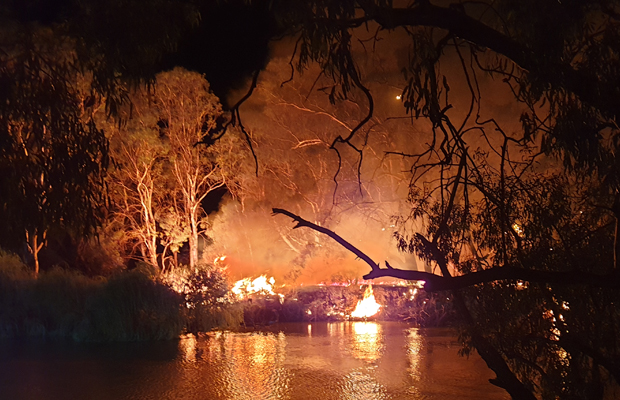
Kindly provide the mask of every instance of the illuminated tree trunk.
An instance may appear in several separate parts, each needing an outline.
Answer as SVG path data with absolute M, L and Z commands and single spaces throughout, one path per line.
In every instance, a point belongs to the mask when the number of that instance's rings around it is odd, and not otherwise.
M 142 142 L 134 148 L 123 147 L 123 153 L 128 165 L 123 169 L 119 169 L 114 179 L 122 192 L 122 200 L 119 204 L 118 216 L 122 218 L 128 226 L 128 233 L 130 237 L 137 241 L 144 261 L 155 267 L 159 267 L 157 251 L 158 238 L 157 225 L 154 214 L 154 210 L 157 205 L 156 196 L 155 179 L 153 175 L 153 169 L 156 157 L 147 157 L 148 162 L 136 159 L 141 156 L 138 149 L 147 145 Z
M 138 186 L 138 191 L 142 210 L 143 228 L 143 240 L 145 244 L 146 252 L 143 257 L 148 260 L 151 265 L 158 267 L 157 252 L 157 232 L 156 223 L 153 212 L 153 192 L 154 188 L 152 179 L 150 175 L 150 168 L 145 168 L 144 172 L 142 176 L 142 180 Z
M 29 250 L 33 256 L 35 264 L 35 277 L 37 277 L 40 269 L 39 259 L 38 255 L 40 251 L 45 243 L 46 235 L 47 231 L 44 231 L 42 237 L 42 241 L 39 241 L 38 233 L 37 229 L 34 229 L 34 233 L 30 234 L 26 229 L 26 237 Z
M 173 161 L 175 175 L 183 198 L 184 209 L 183 213 L 190 228 L 189 241 L 190 259 L 189 268 L 196 268 L 198 264 L 198 240 L 200 232 L 200 220 L 203 213 L 201 205 L 202 201 L 211 191 L 224 185 L 224 181 L 222 178 L 218 168 L 209 169 L 202 165 L 198 151 L 191 146 L 188 143 L 181 156 L 177 156 Z

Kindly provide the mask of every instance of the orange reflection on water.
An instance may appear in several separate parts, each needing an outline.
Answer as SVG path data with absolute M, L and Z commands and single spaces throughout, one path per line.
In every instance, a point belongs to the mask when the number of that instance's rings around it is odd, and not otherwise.
M 346 400 L 358 400 L 362 399 L 367 400 L 382 400 L 391 398 L 388 394 L 385 387 L 376 381 L 374 377 L 367 373 L 360 371 L 353 371 L 345 376 L 345 381 L 343 385 L 342 391 L 339 395 L 339 399 Z
M 418 328 L 412 328 L 407 331 L 407 344 L 406 346 L 407 356 L 409 364 L 408 369 L 409 373 L 415 380 L 419 380 L 421 376 L 420 368 L 421 352 L 423 348 L 423 338 L 420 334 Z
M 286 378 L 282 373 L 285 354 L 286 339 L 283 333 L 277 335 L 269 334 L 253 334 L 243 340 L 239 340 L 239 336 L 228 335 L 226 346 L 230 351 L 227 357 L 227 368 L 230 398 L 280 398 L 285 394 L 281 392 L 286 386 L 285 382 Z
M 287 386 L 288 376 L 284 369 L 286 338 L 284 333 L 274 334 L 239 334 L 228 332 L 216 332 L 208 335 L 208 339 L 199 341 L 192 335 L 188 335 L 180 340 L 179 347 L 184 361 L 192 363 L 204 362 L 218 366 L 217 375 L 211 378 L 221 398 L 240 399 L 274 399 L 284 397 Z M 191 376 L 192 380 L 200 378 Z
M 188 362 L 196 362 L 196 345 L 197 341 L 195 336 L 193 334 L 189 334 L 183 337 L 182 337 L 179 343 L 179 348 L 184 360 Z
M 382 327 L 375 322 L 352 322 L 351 324 L 354 335 L 353 334 L 352 353 L 355 358 L 368 361 L 374 361 L 381 357 L 383 346 Z

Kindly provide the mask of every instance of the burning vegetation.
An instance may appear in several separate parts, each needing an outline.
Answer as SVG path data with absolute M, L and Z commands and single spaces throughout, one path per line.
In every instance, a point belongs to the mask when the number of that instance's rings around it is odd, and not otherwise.
M 163 281 L 173 290 L 185 296 L 185 306 L 189 314 L 203 314 L 205 308 L 220 311 L 234 308 L 244 316 L 238 323 L 226 324 L 230 329 L 240 325 L 249 326 L 259 326 L 282 322 L 298 322 L 364 320 L 378 320 L 405 321 L 420 326 L 444 326 L 453 324 L 454 314 L 450 298 L 442 294 L 430 294 L 419 290 L 423 287 L 423 282 L 394 281 L 388 284 L 373 284 L 364 281 L 356 282 L 336 282 L 329 284 L 305 285 L 292 285 L 278 284 L 274 278 L 266 275 L 242 278 L 234 282 L 230 281 L 224 256 L 215 259 L 213 265 L 204 270 L 181 270 L 164 275 Z M 190 331 L 200 331 L 209 325 L 202 323 L 195 323 L 196 328 Z

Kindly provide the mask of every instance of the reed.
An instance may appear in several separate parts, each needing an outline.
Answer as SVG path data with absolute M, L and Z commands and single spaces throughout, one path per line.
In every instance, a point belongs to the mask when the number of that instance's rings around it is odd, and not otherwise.
M 0 250 L 0 338 L 27 337 L 67 337 L 79 341 L 131 341 L 176 339 L 184 332 L 202 332 L 217 328 L 229 328 L 239 325 L 242 318 L 242 311 L 233 305 L 201 305 L 189 312 L 186 307 L 185 297 L 157 279 L 154 272 L 144 267 L 129 271 L 120 272 L 108 278 L 92 278 L 75 271 L 57 268 L 42 273 L 36 278 L 17 256 Z

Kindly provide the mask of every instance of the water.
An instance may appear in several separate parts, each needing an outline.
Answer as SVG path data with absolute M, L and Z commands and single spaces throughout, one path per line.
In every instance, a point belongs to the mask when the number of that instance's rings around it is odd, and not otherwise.
M 200 338 L 186 337 L 177 342 L 106 344 L 80 344 L 61 342 L 0 342 L 0 399 L 94 399 L 135 400 L 158 399 L 237 399 L 241 400 L 286 399 L 508 399 L 508 394 L 487 382 L 493 376 L 479 356 L 458 357 L 459 345 L 449 330 L 417 329 L 398 323 L 342 322 L 338 323 L 300 323 L 276 325 L 260 332 L 236 333 L 213 333 Z

